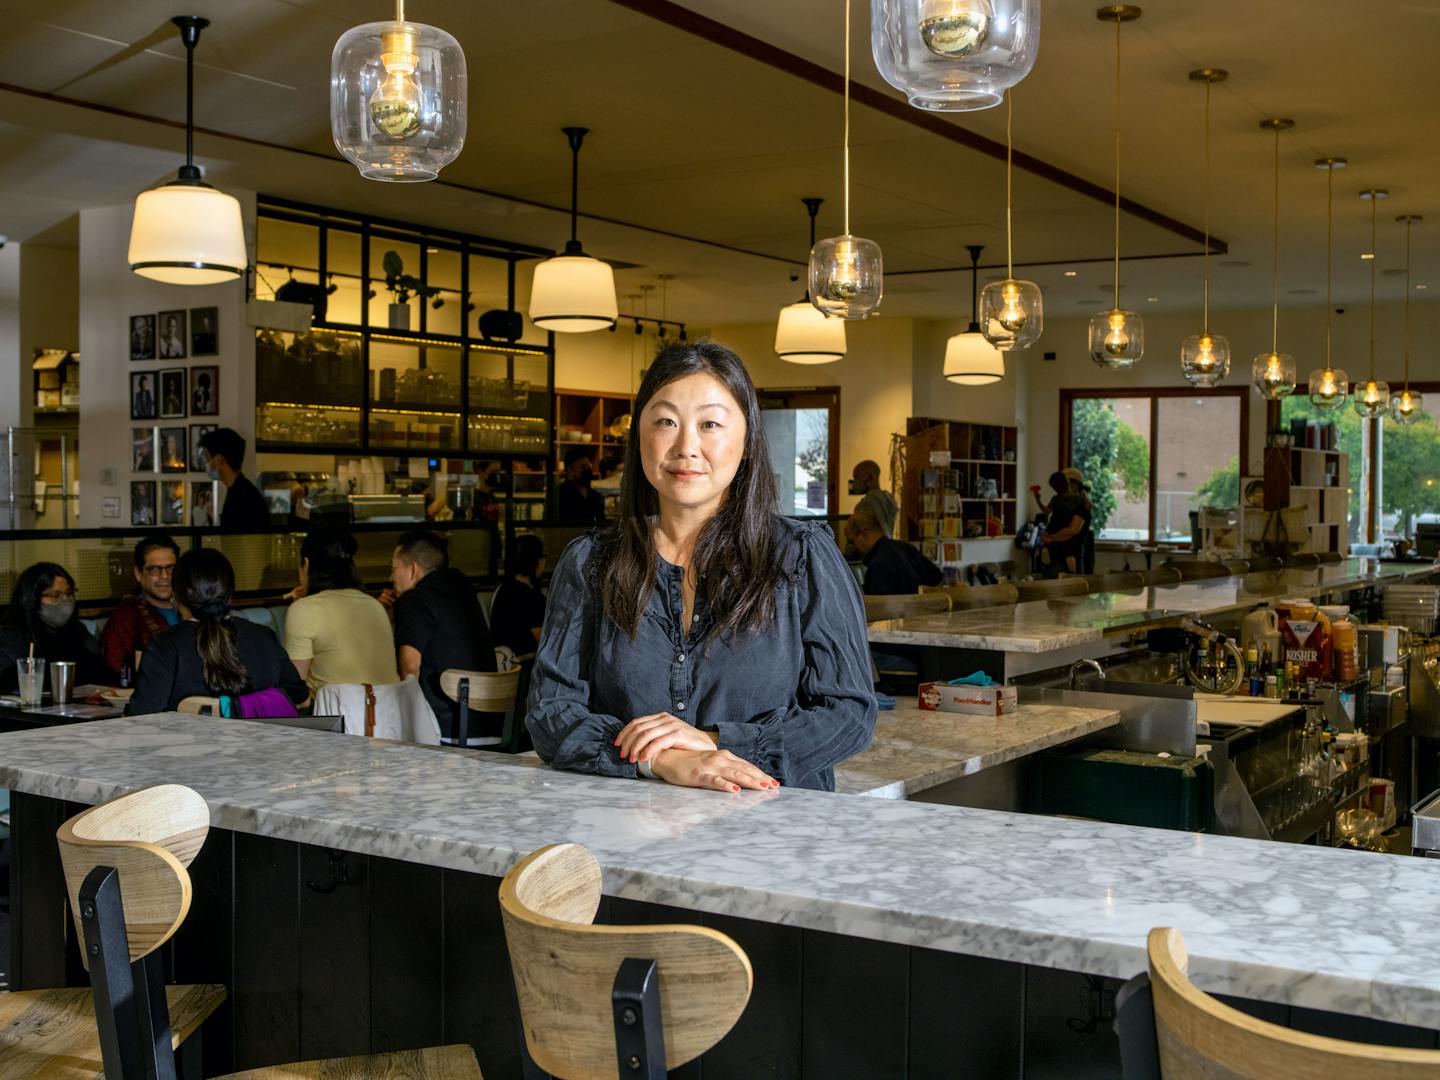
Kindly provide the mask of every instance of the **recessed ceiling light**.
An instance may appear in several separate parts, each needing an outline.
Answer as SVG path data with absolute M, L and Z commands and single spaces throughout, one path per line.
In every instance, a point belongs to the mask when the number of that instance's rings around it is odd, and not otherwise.
M 1428 284 L 1417 284 L 1414 289 L 1422 291 L 1428 289 Z
M 1361 253 L 1360 257 L 1362 261 L 1373 261 L 1376 255 L 1372 252 Z
M 1070 278 L 1077 277 L 1077 272 L 1072 270 L 1068 270 L 1063 272 L 1063 276 Z
M 1156 296 L 1151 296 L 1146 298 L 1148 302 L 1158 302 L 1160 298 Z
M 1298 288 L 1288 290 L 1289 295 L 1312 295 L 1316 294 L 1317 290 L 1312 288 Z
M 439 252 L 439 247 L 427 247 L 426 250 L 427 254 L 435 254 Z

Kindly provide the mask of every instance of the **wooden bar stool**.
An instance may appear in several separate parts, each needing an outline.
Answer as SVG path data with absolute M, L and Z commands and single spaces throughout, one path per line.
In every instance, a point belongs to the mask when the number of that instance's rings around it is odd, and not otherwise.
M 949 596 L 943 591 L 911 594 L 865 595 L 863 599 L 867 623 L 872 622 L 928 614 L 949 612 L 951 606 Z
M 460 669 L 448 669 L 441 674 L 441 690 L 451 700 L 460 704 L 454 743 L 461 747 L 478 746 L 505 752 L 517 752 L 521 726 L 517 714 L 517 699 L 523 669 L 518 667 L 506 672 L 485 672 Z M 480 712 L 505 714 L 501 736 L 469 737 L 471 709 Z
M 1147 586 L 1161 586 L 1178 584 L 1182 579 L 1181 571 L 1172 566 L 1166 565 L 1144 571 L 1145 582 Z
M 208 807 L 198 793 L 178 785 L 163 785 L 142 790 L 83 811 L 63 824 L 56 833 L 72 911 L 90 977 L 99 1048 L 96 1066 L 108 1080 L 172 1080 L 177 1075 L 173 1045 L 180 1018 L 170 1012 L 158 951 L 183 923 L 191 902 L 191 883 L 186 867 L 204 843 L 209 827 Z M 309 1077 L 386 1078 L 405 1076 L 414 1080 L 472 1080 L 481 1076 L 472 1050 L 467 1046 L 447 1047 L 271 1067 L 232 1074 L 255 1080 L 302 1080 Z M 223 987 L 207 987 L 217 1002 L 224 997 Z
M 1084 577 L 1077 576 L 1044 580 L 1021 581 L 1016 584 L 1019 600 L 1024 601 L 1055 599 L 1059 597 L 1087 595 L 1091 589 Z
M 971 586 L 957 596 L 952 596 L 952 610 L 965 610 L 1001 606 L 1018 602 L 1019 592 L 1015 585 L 1010 583 L 1001 583 L 993 585 Z
M 1116 1030 L 1120 1037 L 1124 1080 L 1203 1080 L 1222 1077 L 1234 1080 L 1270 1080 L 1281 1077 L 1325 1078 L 1329 1080 L 1393 1080 L 1440 1077 L 1440 1051 L 1373 1045 L 1308 1034 L 1254 1018 L 1195 988 L 1187 976 L 1187 955 L 1181 934 L 1173 928 L 1154 928 L 1147 936 L 1149 971 L 1128 982 L 1117 996 Z
M 220 702 L 218 698 L 192 695 L 181 700 L 177 706 L 177 711 L 187 714 L 221 716 L 222 711 Z
M 503 879 L 498 898 L 518 996 L 526 1050 L 537 1066 L 564 1080 L 611 1080 L 616 1077 L 664 1080 L 667 1071 L 698 1057 L 730 1031 L 748 1003 L 754 977 L 747 954 L 727 935 L 697 925 L 597 926 L 592 923 L 601 898 L 601 870 L 593 854 L 578 844 L 559 844 L 541 848 L 520 861 Z

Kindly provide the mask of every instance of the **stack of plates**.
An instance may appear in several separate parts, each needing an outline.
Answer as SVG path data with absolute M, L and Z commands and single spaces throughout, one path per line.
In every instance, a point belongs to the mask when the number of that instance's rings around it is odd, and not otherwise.
M 1393 585 L 1386 588 L 1383 601 L 1383 616 L 1386 622 L 1409 627 L 1414 634 L 1428 635 L 1435 632 L 1437 621 L 1440 616 L 1440 586 L 1418 585 Z

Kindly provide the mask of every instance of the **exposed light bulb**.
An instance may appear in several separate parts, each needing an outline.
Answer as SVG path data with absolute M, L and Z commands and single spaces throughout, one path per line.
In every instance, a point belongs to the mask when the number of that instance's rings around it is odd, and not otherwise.
M 860 277 L 857 247 L 849 237 L 840 239 L 835 248 L 828 292 L 834 299 L 846 301 L 854 299 L 860 288 Z
M 1112 310 L 1108 316 L 1109 333 L 1104 337 L 1104 346 L 1107 352 L 1116 356 L 1124 354 L 1130 348 L 1131 340 L 1125 329 L 1126 320 L 1124 311 L 1118 310 Z
M 397 139 L 413 138 L 422 128 L 422 94 L 414 73 L 418 62 L 416 35 L 414 31 L 404 28 L 386 31 L 382 36 L 380 59 L 386 74 L 369 99 L 369 115 L 376 128 L 386 136 Z
M 1208 333 L 1201 335 L 1199 342 L 1199 349 L 1194 362 L 1196 366 L 1207 369 L 1213 367 L 1216 362 L 1213 339 Z
M 931 53 L 947 59 L 956 59 L 970 56 L 987 42 L 994 13 L 990 0 L 922 0 L 919 11 L 919 27 L 922 40 Z
M 1337 386 L 1332 372 L 1327 370 L 1322 379 L 1320 388 L 1320 392 L 1323 396 L 1330 397 L 1334 396 L 1337 392 Z
M 1002 307 L 997 320 L 1003 328 L 1012 334 L 1017 334 L 1028 323 L 1028 316 L 1022 303 L 1018 285 L 1013 281 L 1007 281 L 1002 288 Z
M 1264 379 L 1267 384 L 1274 386 L 1281 384 L 1284 378 L 1283 366 L 1279 354 L 1271 353 L 1267 358 Z
M 1380 402 L 1380 398 L 1378 386 L 1373 380 L 1366 384 L 1363 397 L 1364 403 L 1368 406 L 1377 406 Z
M 1402 425 L 1407 425 L 1413 423 L 1419 419 L 1423 413 L 1421 395 L 1406 389 L 1393 394 L 1390 401 L 1390 412 L 1393 420 Z

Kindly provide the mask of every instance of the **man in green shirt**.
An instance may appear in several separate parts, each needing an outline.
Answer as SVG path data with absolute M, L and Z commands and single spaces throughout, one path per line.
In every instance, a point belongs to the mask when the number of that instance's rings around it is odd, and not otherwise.
M 885 537 L 893 537 L 899 508 L 894 497 L 880 486 L 880 467 L 874 460 L 863 460 L 854 467 L 849 488 L 849 494 L 863 496 L 853 511 L 868 513 L 874 517 Z

